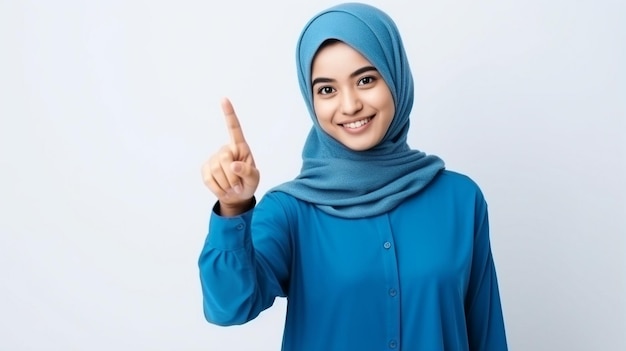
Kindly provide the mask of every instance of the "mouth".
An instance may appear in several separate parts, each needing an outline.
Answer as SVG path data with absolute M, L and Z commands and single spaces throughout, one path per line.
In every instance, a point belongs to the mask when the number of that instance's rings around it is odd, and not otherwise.
M 347 129 L 353 130 L 358 129 L 368 124 L 373 118 L 373 115 L 372 117 L 368 117 L 354 122 L 339 124 L 343 127 Z

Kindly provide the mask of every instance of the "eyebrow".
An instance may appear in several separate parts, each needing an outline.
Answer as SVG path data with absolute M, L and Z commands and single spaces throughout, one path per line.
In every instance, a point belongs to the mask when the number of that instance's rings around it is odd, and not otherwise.
M 377 71 L 376 67 L 370 66 L 367 66 L 360 68 L 350 74 L 350 78 L 353 78 L 363 73 L 370 71 Z M 316 78 L 312 81 L 312 86 L 315 86 L 316 84 L 323 83 L 328 83 L 333 82 L 336 80 L 330 78 L 320 77 Z

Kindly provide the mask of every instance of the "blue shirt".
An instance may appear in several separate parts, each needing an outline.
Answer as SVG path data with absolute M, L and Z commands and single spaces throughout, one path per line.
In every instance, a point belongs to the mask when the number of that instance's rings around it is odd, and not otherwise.
M 465 175 L 443 170 L 430 185 L 388 213 L 361 219 L 345 219 L 328 215 L 312 205 L 280 192 L 267 193 L 254 209 L 235 217 L 222 217 L 213 212 L 210 220 L 209 233 L 199 260 L 205 315 L 209 322 L 220 325 L 242 324 L 254 318 L 280 295 L 288 299 L 282 351 L 453 350 L 507 350 L 506 339 L 495 268 L 490 247 L 487 206 L 479 187 Z

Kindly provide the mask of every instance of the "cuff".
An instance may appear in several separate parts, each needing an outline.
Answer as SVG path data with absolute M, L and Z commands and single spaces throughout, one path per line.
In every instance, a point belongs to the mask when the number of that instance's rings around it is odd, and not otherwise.
M 219 202 L 214 205 L 211 216 L 209 228 L 208 245 L 223 250 L 235 250 L 243 248 L 250 239 L 250 227 L 254 206 L 257 200 L 253 199 L 253 204 L 249 210 L 239 215 L 230 217 L 223 217 L 218 214 Z

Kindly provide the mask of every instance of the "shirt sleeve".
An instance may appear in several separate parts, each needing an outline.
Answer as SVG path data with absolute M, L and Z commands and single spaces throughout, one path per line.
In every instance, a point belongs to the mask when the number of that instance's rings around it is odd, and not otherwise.
M 208 235 L 198 261 L 203 298 L 204 317 L 211 323 L 219 325 L 233 325 L 242 324 L 256 318 L 258 314 L 272 305 L 277 296 L 286 296 L 285 289 L 288 279 L 291 254 L 287 222 L 278 202 L 265 199 L 252 209 L 238 216 L 230 217 L 221 217 L 216 210 L 219 203 L 213 209 L 210 218 Z
M 465 302 L 466 318 L 470 351 L 507 351 L 507 342 L 495 267 L 490 246 L 487 206 L 481 196 L 477 207 L 473 257 L 469 283 Z

